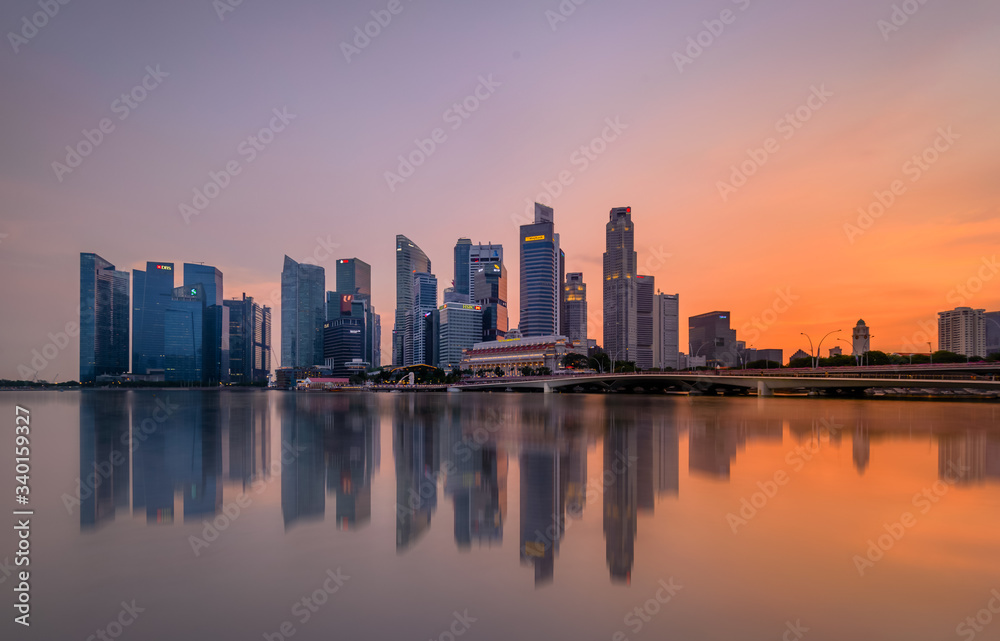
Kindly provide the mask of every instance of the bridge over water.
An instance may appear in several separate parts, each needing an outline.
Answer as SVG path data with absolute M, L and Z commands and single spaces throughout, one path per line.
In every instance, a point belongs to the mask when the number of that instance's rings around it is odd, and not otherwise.
M 747 393 L 754 391 L 761 396 L 771 396 L 775 391 L 790 392 L 820 392 L 846 394 L 860 394 L 872 389 L 943 390 L 971 390 L 1000 393 L 1000 363 L 967 365 L 915 366 L 813 369 L 735 370 L 647 373 L 576 374 L 541 377 L 511 377 L 464 381 L 455 387 L 464 391 L 540 390 L 544 392 L 569 391 L 577 388 L 610 390 L 640 388 L 648 390 L 662 389 L 702 393 Z

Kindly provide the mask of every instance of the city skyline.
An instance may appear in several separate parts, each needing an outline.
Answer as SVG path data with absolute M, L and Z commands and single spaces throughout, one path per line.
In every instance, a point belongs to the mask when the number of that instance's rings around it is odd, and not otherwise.
M 936 339 L 937 312 L 957 306 L 996 309 L 990 286 L 999 270 L 992 250 L 1000 233 L 991 167 L 1000 132 L 992 116 L 998 96 L 991 78 L 998 8 L 975 2 L 956 12 L 929 3 L 898 29 L 883 30 L 892 8 L 856 2 L 783 13 L 752 3 L 732 5 L 736 20 L 706 48 L 696 40 L 719 13 L 706 7 L 644 5 L 642 13 L 593 2 L 553 24 L 537 4 L 524 2 L 473 12 L 408 7 L 362 53 L 345 61 L 340 45 L 371 18 L 365 7 L 243 7 L 222 19 L 204 7 L 170 8 L 123 59 L 109 60 L 101 42 L 121 36 L 128 14 L 93 8 L 74 20 L 54 20 L 0 66 L 23 90 L 7 107 L 7 122 L 19 122 L 1 166 L 5 211 L 0 224 L 0 270 L 32 277 L 4 279 L 5 298 L 20 301 L 5 320 L 0 377 L 11 378 L 70 323 L 78 322 L 78 300 L 69 282 L 80 252 L 96 252 L 123 270 L 142 269 L 149 256 L 219 265 L 230 287 L 276 309 L 281 255 L 316 260 L 329 271 L 338 257 L 358 256 L 373 265 L 373 302 L 384 314 L 393 307 L 392 234 L 414 238 L 437 263 L 449 259 L 458 236 L 504 244 L 512 267 L 518 230 L 536 199 L 557 209 L 568 271 L 579 272 L 596 287 L 602 241 L 596 227 L 609 207 L 628 202 L 642 219 L 639 272 L 653 276 L 661 289 L 682 294 L 681 319 L 718 308 L 731 309 L 736 329 L 763 317 L 782 293 L 795 302 L 762 332 L 762 343 L 791 353 L 807 346 L 798 334 L 848 330 L 862 317 L 872 325 L 874 350 L 913 351 Z M 388 186 L 385 177 L 439 126 L 448 138 L 403 182 Z M 115 129 L 78 165 L 56 176 L 52 168 L 107 116 Z M 45 362 L 40 379 L 78 371 L 78 351 L 67 347 Z M 122 119 L 109 105 L 145 80 L 148 96 Z M 234 158 L 241 170 L 210 200 L 204 186 Z M 430 38 L 452 38 L 459 23 L 464 57 L 422 46 Z M 270 143 L 250 160 L 236 149 L 263 127 Z M 295 27 L 298 48 L 249 47 Z M 453 105 L 478 92 L 479 108 L 455 125 Z M 221 79 L 242 77 L 255 68 L 255 81 L 234 94 Z M 611 37 L 629 43 L 612 55 L 593 44 Z M 3 24 L 20 25 L 21 13 L 13 5 L 1 14 Z M 587 83 L 566 70 L 571 63 L 589 69 Z M 509 301 L 519 300 L 519 284 L 511 268 Z M 358 102 L 344 86 L 357 88 L 373 99 Z M 390 361 L 388 316 L 381 347 Z M 600 337 L 600 326 L 590 322 L 588 336 Z M 175 30 L 190 35 L 181 48 Z M 198 213 L 184 218 L 182 203 Z M 536 107 L 543 93 L 551 106 Z

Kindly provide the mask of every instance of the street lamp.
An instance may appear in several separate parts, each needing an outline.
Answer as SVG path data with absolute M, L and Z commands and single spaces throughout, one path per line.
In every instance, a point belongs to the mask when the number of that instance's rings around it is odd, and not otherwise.
M 845 339 L 837 337 L 839 338 L 835 339 L 851 346 L 852 354 L 855 356 L 857 365 L 860 365 L 860 355 L 853 354 L 854 350 L 853 343 Z
M 803 332 L 800 332 L 801 335 L 806 336 L 809 341 L 812 360 L 814 369 L 818 367 L 819 356 L 822 344 L 826 337 L 830 336 L 832 334 L 843 331 L 841 328 L 827 333 L 822 337 L 817 345 L 815 351 L 816 355 L 812 357 L 813 344 L 809 335 Z
M 933 357 L 932 344 L 930 341 L 927 343 L 929 348 L 930 363 L 932 366 L 933 362 Z
M 695 358 L 700 354 L 701 349 L 707 345 L 712 344 L 714 344 L 715 340 L 710 340 L 712 341 L 706 341 L 701 344 L 697 350 L 693 355 L 694 359 Z M 706 361 L 706 365 L 707 367 L 707 363 Z

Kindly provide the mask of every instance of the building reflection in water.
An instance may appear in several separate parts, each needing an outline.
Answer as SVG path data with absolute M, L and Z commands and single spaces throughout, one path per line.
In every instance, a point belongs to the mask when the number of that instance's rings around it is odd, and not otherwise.
M 441 490 L 454 511 L 454 544 L 459 550 L 502 545 L 508 516 L 508 473 L 513 456 L 519 481 L 518 559 L 532 568 L 536 588 L 553 582 L 560 546 L 578 521 L 597 527 L 598 514 L 584 519 L 588 504 L 599 505 L 605 559 L 612 583 L 629 583 L 636 564 L 636 539 L 664 500 L 679 496 L 679 445 L 681 431 L 688 430 L 690 474 L 728 480 L 735 460 L 751 441 L 781 442 L 784 426 L 799 443 L 827 439 L 836 448 L 848 431 L 854 468 L 862 475 L 871 465 L 871 440 L 899 438 L 896 424 L 848 414 L 837 425 L 797 409 L 784 413 L 746 412 L 746 406 L 729 405 L 693 414 L 683 405 L 652 398 L 559 398 L 555 395 L 307 394 L 164 390 L 155 392 L 86 391 L 80 393 L 80 527 L 88 530 L 130 514 L 152 524 L 170 524 L 181 514 L 184 522 L 197 523 L 218 515 L 224 505 L 279 469 L 281 510 L 286 529 L 325 520 L 330 501 L 337 528 L 351 530 L 371 524 L 373 509 L 390 509 L 373 504 L 372 485 L 380 464 L 380 421 L 391 420 L 396 489 L 394 506 L 397 553 L 403 553 L 418 543 L 429 530 Z M 967 486 L 1000 481 L 1000 437 L 987 429 L 960 429 L 942 433 L 912 417 L 908 439 L 918 430 L 937 445 L 938 478 Z M 271 451 L 271 411 L 280 418 L 280 450 Z
M 611 416 L 605 430 L 604 445 L 604 466 L 603 529 L 606 541 L 606 558 L 612 581 L 630 583 L 634 554 L 634 543 L 637 532 L 637 517 L 640 491 L 638 486 L 640 475 L 648 485 L 651 479 L 647 478 L 647 470 L 639 470 L 648 459 L 645 455 L 639 456 L 639 431 L 630 412 L 617 412 Z
M 371 483 L 380 463 L 379 415 L 372 398 L 368 395 L 286 394 L 280 396 L 281 436 L 281 502 L 285 529 L 304 523 L 324 521 L 326 515 L 328 494 L 333 497 L 336 524 L 342 529 L 355 529 L 371 522 Z
M 441 414 L 442 460 L 446 461 L 445 494 L 451 497 L 454 513 L 454 540 L 459 549 L 468 549 L 475 543 L 488 546 L 502 542 L 504 525 L 507 514 L 507 491 L 508 455 L 505 449 L 496 445 L 495 436 L 503 427 L 505 417 L 497 407 L 474 404 L 470 407 L 456 401 L 449 404 L 446 411 Z
M 336 522 L 341 529 L 353 530 L 370 522 L 372 507 L 371 482 L 380 464 L 379 416 L 377 410 L 370 402 L 371 397 L 335 395 L 330 402 L 333 425 L 326 430 L 328 470 L 327 481 L 328 490 L 336 494 Z
M 951 432 L 938 435 L 938 475 L 940 479 L 959 485 L 973 485 L 991 481 L 1000 480 L 1000 436 L 983 430 L 968 430 L 961 432 Z
M 868 426 L 864 420 L 857 419 L 852 441 L 852 457 L 854 466 L 859 475 L 863 475 L 867 469 L 870 461 L 870 436 Z
M 432 405 L 427 396 L 416 394 L 406 394 L 393 398 L 393 447 L 396 475 L 396 552 L 403 552 L 413 545 L 429 530 L 432 515 L 437 505 L 437 484 L 440 462 L 439 430 L 435 415 L 440 409 Z
M 167 390 L 152 392 L 82 391 L 80 413 L 80 474 L 84 487 L 81 492 L 81 528 L 86 529 L 114 519 L 120 512 L 128 516 L 130 503 L 132 515 L 144 514 L 147 524 L 171 524 L 178 509 L 186 521 L 197 521 L 217 515 L 222 508 L 224 480 L 241 483 L 244 489 L 259 476 L 267 474 L 269 459 L 269 436 L 267 398 L 263 393 L 241 395 L 237 403 L 234 396 L 202 391 Z
M 129 415 L 128 392 L 96 392 L 87 390 L 81 393 L 80 418 L 80 468 L 81 490 L 79 495 L 80 523 L 81 529 L 94 527 L 105 521 L 113 520 L 118 509 L 129 510 L 129 477 L 131 450 L 129 443 Z

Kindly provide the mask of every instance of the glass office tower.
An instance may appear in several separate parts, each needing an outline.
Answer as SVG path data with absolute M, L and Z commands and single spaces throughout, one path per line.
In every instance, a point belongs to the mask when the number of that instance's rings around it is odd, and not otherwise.
M 474 279 L 474 290 L 476 294 L 475 304 L 482 307 L 482 341 L 493 341 L 505 337 L 509 329 L 509 324 L 507 304 L 507 269 L 502 263 L 489 263 L 477 272 Z
M 133 310 L 132 329 L 133 333 L 132 348 L 132 373 L 144 375 L 155 373 L 163 373 L 165 366 L 164 333 L 164 312 L 174 290 L 174 263 L 147 262 L 145 271 L 133 269 L 133 289 L 132 302 Z
M 165 367 L 164 378 L 166 382 L 181 382 L 193 384 L 203 384 L 206 380 L 204 369 L 204 330 L 206 302 L 204 288 L 199 284 L 181 286 L 174 289 L 170 298 L 164 307 L 164 334 L 163 338 Z
M 588 313 L 586 291 L 586 285 L 583 279 L 583 273 L 567 273 L 564 285 L 562 327 L 560 333 L 575 343 L 580 342 L 587 343 L 587 327 Z
M 437 355 L 437 341 L 438 335 L 436 330 L 437 294 L 438 285 L 436 277 L 432 274 L 424 272 L 413 273 L 413 306 L 410 314 L 411 326 L 407 329 L 406 344 L 410 349 L 405 355 L 405 365 L 423 364 L 436 365 Z
M 606 250 L 603 256 L 603 349 L 612 359 L 618 361 L 637 361 L 637 302 L 636 295 L 637 257 L 634 247 L 634 230 L 630 207 L 620 207 L 611 210 L 606 228 Z
M 489 244 L 479 244 L 471 246 L 469 261 L 469 277 L 470 281 L 469 294 L 470 301 L 474 302 L 487 296 L 478 294 L 475 289 L 475 277 L 478 272 L 495 264 L 503 264 L 503 248 L 501 244 Z
M 392 340 L 392 363 L 394 367 L 413 364 L 412 357 L 412 344 L 408 346 L 406 342 L 408 334 L 412 339 L 412 333 L 406 330 L 411 326 L 406 319 L 413 306 L 413 275 L 417 272 L 431 272 L 431 262 L 423 251 L 405 236 L 396 235 L 396 304 Z M 408 363 L 405 355 L 409 352 L 411 357 Z
M 185 263 L 183 267 L 183 281 L 185 286 L 202 285 L 205 295 L 204 336 L 203 340 L 205 361 L 203 368 L 205 380 L 210 383 L 230 382 L 229 347 L 230 309 L 223 304 L 223 273 L 217 268 L 209 265 Z
M 281 297 L 281 367 L 310 367 L 323 364 L 323 326 L 325 318 L 325 269 L 319 266 L 299 263 L 285 255 L 281 280 L 282 286 Z
M 464 349 L 472 349 L 474 344 L 483 341 L 483 315 L 482 306 L 472 304 L 456 302 L 447 302 L 438 309 L 438 358 L 437 366 L 448 371 L 460 369 Z
M 559 327 L 559 244 L 558 235 L 554 233 L 553 212 L 552 208 L 535 203 L 535 223 L 520 226 L 520 332 L 523 337 L 556 335 Z
M 357 359 L 378 366 L 376 355 L 376 343 L 375 310 L 371 300 L 372 293 L 371 284 L 371 268 L 369 264 L 356 258 L 338 259 L 336 266 L 337 292 L 327 292 L 327 322 L 334 321 L 341 317 L 348 316 L 356 320 L 360 319 L 363 326 L 363 344 L 361 350 L 352 356 L 350 360 Z M 323 355 L 328 359 L 325 346 Z M 357 321 L 351 325 L 358 326 Z
M 116 270 L 114 265 L 94 253 L 80 253 L 80 338 L 79 379 L 81 383 L 95 381 L 97 376 L 122 374 L 129 371 L 129 272 Z
M 228 300 L 223 303 L 229 310 L 229 360 L 230 382 L 240 384 L 266 384 L 270 370 L 271 336 L 270 332 L 271 318 L 271 308 L 260 305 L 244 293 L 241 300 Z
M 371 266 L 366 262 L 356 258 L 339 259 L 336 264 L 336 291 L 343 294 L 352 294 L 357 298 L 362 297 L 370 299 L 372 294 L 371 283 Z
M 471 288 L 472 284 L 470 274 L 470 262 L 472 246 L 471 240 L 467 238 L 459 238 L 454 249 L 454 278 L 453 285 L 455 293 L 467 297 L 460 302 L 468 302 L 472 300 L 471 295 Z

